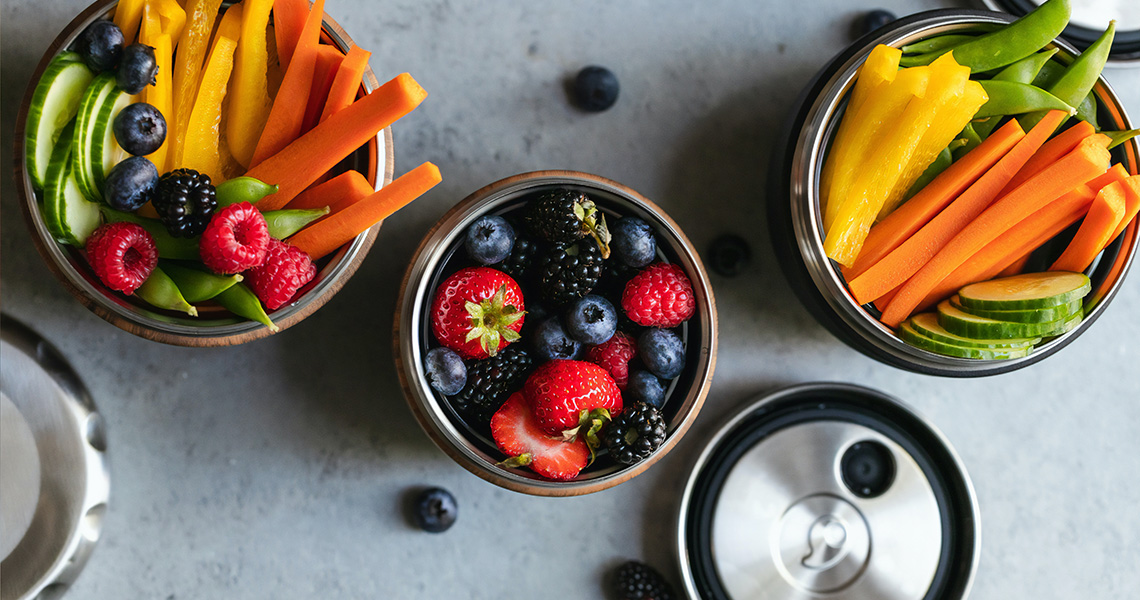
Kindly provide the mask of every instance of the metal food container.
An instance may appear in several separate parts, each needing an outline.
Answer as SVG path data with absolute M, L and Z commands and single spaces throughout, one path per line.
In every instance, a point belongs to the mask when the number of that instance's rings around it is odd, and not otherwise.
M 1085 319 L 1073 330 L 1040 345 L 1027 357 L 1007 360 L 984 360 L 957 358 L 935 354 L 906 344 L 868 309 L 856 303 L 836 265 L 825 256 L 819 194 L 820 175 L 830 139 L 834 136 L 858 69 L 874 46 L 882 44 L 898 47 L 932 36 L 986 24 L 1001 24 L 1014 20 L 1007 14 L 973 10 L 940 10 L 915 14 L 892 23 L 861 38 L 822 69 L 804 90 L 773 155 L 768 197 L 769 228 L 781 266 L 798 297 L 818 321 L 844 342 L 876 360 L 902 369 L 939 376 L 972 377 L 1005 373 L 1036 363 L 1060 350 L 1093 325 L 1119 290 L 1140 245 L 1136 220 L 1110 245 L 1088 271 L 1093 291 L 1084 300 Z M 1114 91 L 1102 76 L 1093 91 L 1100 102 L 1099 122 L 1106 129 L 1130 129 L 1134 127 Z M 1132 174 L 1140 167 L 1140 143 L 1135 139 L 1114 149 L 1114 160 L 1123 162 Z M 1077 51 L 1062 39 L 1049 46 L 1058 48 L 1060 60 L 1071 61 Z
M 672 449 L 689 428 L 707 396 L 716 362 L 717 318 L 712 289 L 700 257 L 677 224 L 649 199 L 618 183 L 595 175 L 569 171 L 540 171 L 508 177 L 476 191 L 452 208 L 424 237 L 405 274 L 396 311 L 393 340 L 397 369 L 409 406 L 426 433 L 449 456 L 472 473 L 496 485 L 525 494 L 545 496 L 572 496 L 608 489 L 643 472 Z M 554 188 L 570 188 L 587 193 L 607 215 L 634 215 L 647 221 L 657 233 L 659 257 L 681 266 L 691 280 L 698 310 L 681 329 L 687 352 L 685 370 L 670 384 L 662 414 L 667 422 L 667 437 L 663 446 L 646 459 L 632 466 L 616 465 L 585 470 L 573 482 L 548 481 L 526 469 L 510 469 L 497 465 L 504 458 L 491 439 L 461 418 L 447 401 L 432 389 L 423 371 L 424 357 L 433 339 L 427 315 L 436 289 L 446 275 L 445 265 L 453 254 L 461 251 L 466 228 L 481 215 L 502 213 L 521 206 L 528 195 Z
M 33 75 L 17 115 L 14 134 L 16 186 L 23 212 L 37 249 L 50 269 L 76 298 L 93 312 L 118 327 L 139 336 L 164 343 L 187 346 L 223 346 L 240 344 L 271 335 L 271 331 L 260 323 L 236 317 L 219 306 L 207 303 L 200 308 L 198 317 L 157 309 L 137 299 L 109 291 L 92 272 L 81 250 L 57 243 L 44 224 L 41 207 L 25 169 L 25 130 L 28 111 L 36 85 L 52 58 L 65 49 L 93 22 L 109 15 L 117 4 L 115 0 L 100 0 L 81 12 L 56 38 L 45 53 Z M 283 330 L 298 323 L 322 306 L 345 285 L 355 272 L 375 241 L 381 226 L 377 224 L 319 263 L 316 277 L 292 303 L 273 312 L 270 317 Z M 342 163 L 339 168 L 359 170 L 377 190 L 391 182 L 394 168 L 393 145 L 390 128 L 384 130 Z M 354 44 L 344 29 L 326 15 L 323 22 L 322 39 L 345 52 Z M 365 67 L 361 93 L 368 93 L 380 85 L 370 67 Z

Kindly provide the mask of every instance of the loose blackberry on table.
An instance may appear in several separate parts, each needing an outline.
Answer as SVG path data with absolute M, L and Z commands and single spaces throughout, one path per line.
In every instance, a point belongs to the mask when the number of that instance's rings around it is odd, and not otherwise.
M 664 443 L 666 436 L 666 424 L 658 409 L 647 403 L 639 403 L 628 408 L 603 430 L 603 439 L 612 457 L 620 463 L 631 465 L 647 458 Z
M 489 422 L 490 418 L 502 405 L 510 394 L 521 388 L 523 383 L 534 367 L 534 360 L 526 350 L 517 346 L 510 346 L 494 356 L 471 363 L 466 369 L 466 383 L 458 393 L 448 399 L 451 404 L 459 413 L 473 417 L 481 422 Z
M 166 229 L 172 236 L 188 238 L 198 236 L 205 230 L 217 208 L 216 191 L 209 176 L 190 169 L 177 169 L 162 176 L 159 180 L 156 193 L 152 203 Z
M 552 304 L 559 306 L 581 298 L 590 293 L 597 284 L 601 276 L 604 261 L 596 244 L 591 240 L 585 240 L 566 246 L 554 246 L 541 253 L 536 266 L 536 276 L 541 297 Z
M 671 587 L 657 570 L 644 563 L 636 561 L 630 561 L 621 565 L 617 570 L 614 580 L 615 590 L 621 600 L 671 600 L 675 597 Z

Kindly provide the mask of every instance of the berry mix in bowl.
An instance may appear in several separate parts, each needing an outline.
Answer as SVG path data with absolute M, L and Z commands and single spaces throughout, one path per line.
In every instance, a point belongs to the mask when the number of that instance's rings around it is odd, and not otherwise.
M 544 171 L 510 177 L 476 192 L 454 207 L 423 240 L 406 274 L 396 316 L 398 369 L 413 412 L 432 439 L 466 469 L 502 487 L 535 495 L 574 495 L 606 489 L 639 474 L 664 455 L 684 433 L 704 402 L 715 364 L 716 316 L 712 293 L 700 258 L 674 222 L 650 201 L 622 185 L 587 173 Z
M 380 221 L 440 181 L 438 170 L 428 162 L 394 181 L 390 125 L 418 105 L 427 93 L 406 73 L 380 86 L 368 66 L 369 53 L 354 45 L 342 29 L 324 14 L 324 0 L 251 0 L 230 6 L 218 0 L 124 0 L 96 2 L 76 17 L 51 45 L 32 79 L 16 124 L 17 187 L 37 249 L 68 289 L 91 310 L 124 330 L 158 341 L 191 346 L 236 344 L 263 337 L 299 322 L 322 305 L 346 283 L 373 244 Z

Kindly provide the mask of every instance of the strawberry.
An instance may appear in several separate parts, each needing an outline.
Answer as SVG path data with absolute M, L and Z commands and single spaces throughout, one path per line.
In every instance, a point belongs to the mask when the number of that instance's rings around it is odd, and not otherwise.
M 483 359 L 494 355 L 510 343 L 520 339 L 519 333 L 524 321 L 524 305 L 522 292 L 515 280 L 503 272 L 487 267 L 473 267 L 460 270 L 449 277 L 439 286 L 431 308 L 431 326 L 434 335 L 442 345 L 456 351 L 465 359 Z
M 500 449 L 510 457 L 501 464 L 508 467 L 528 466 L 536 473 L 550 479 L 562 481 L 574 479 L 587 464 L 590 452 L 584 440 L 565 441 L 546 435 L 539 426 L 521 392 L 513 393 L 493 416 L 490 423 L 493 438 Z
M 592 363 L 569 360 L 552 360 L 542 365 L 528 378 L 523 388 L 523 394 L 528 402 L 540 428 L 548 434 L 574 440 L 582 426 L 589 424 L 586 434 L 586 441 L 591 450 L 598 446 L 597 431 L 612 417 L 622 413 L 622 393 L 606 369 Z

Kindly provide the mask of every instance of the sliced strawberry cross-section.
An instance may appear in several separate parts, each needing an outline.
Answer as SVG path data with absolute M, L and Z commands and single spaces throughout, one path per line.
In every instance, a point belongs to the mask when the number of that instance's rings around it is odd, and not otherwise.
M 565 481 L 574 479 L 588 463 L 590 451 L 583 439 L 566 441 L 547 435 L 539 426 L 522 393 L 516 391 L 493 416 L 490 424 L 493 438 L 500 449 L 510 457 L 501 464 L 507 467 L 527 466 L 536 473 L 552 480 Z

